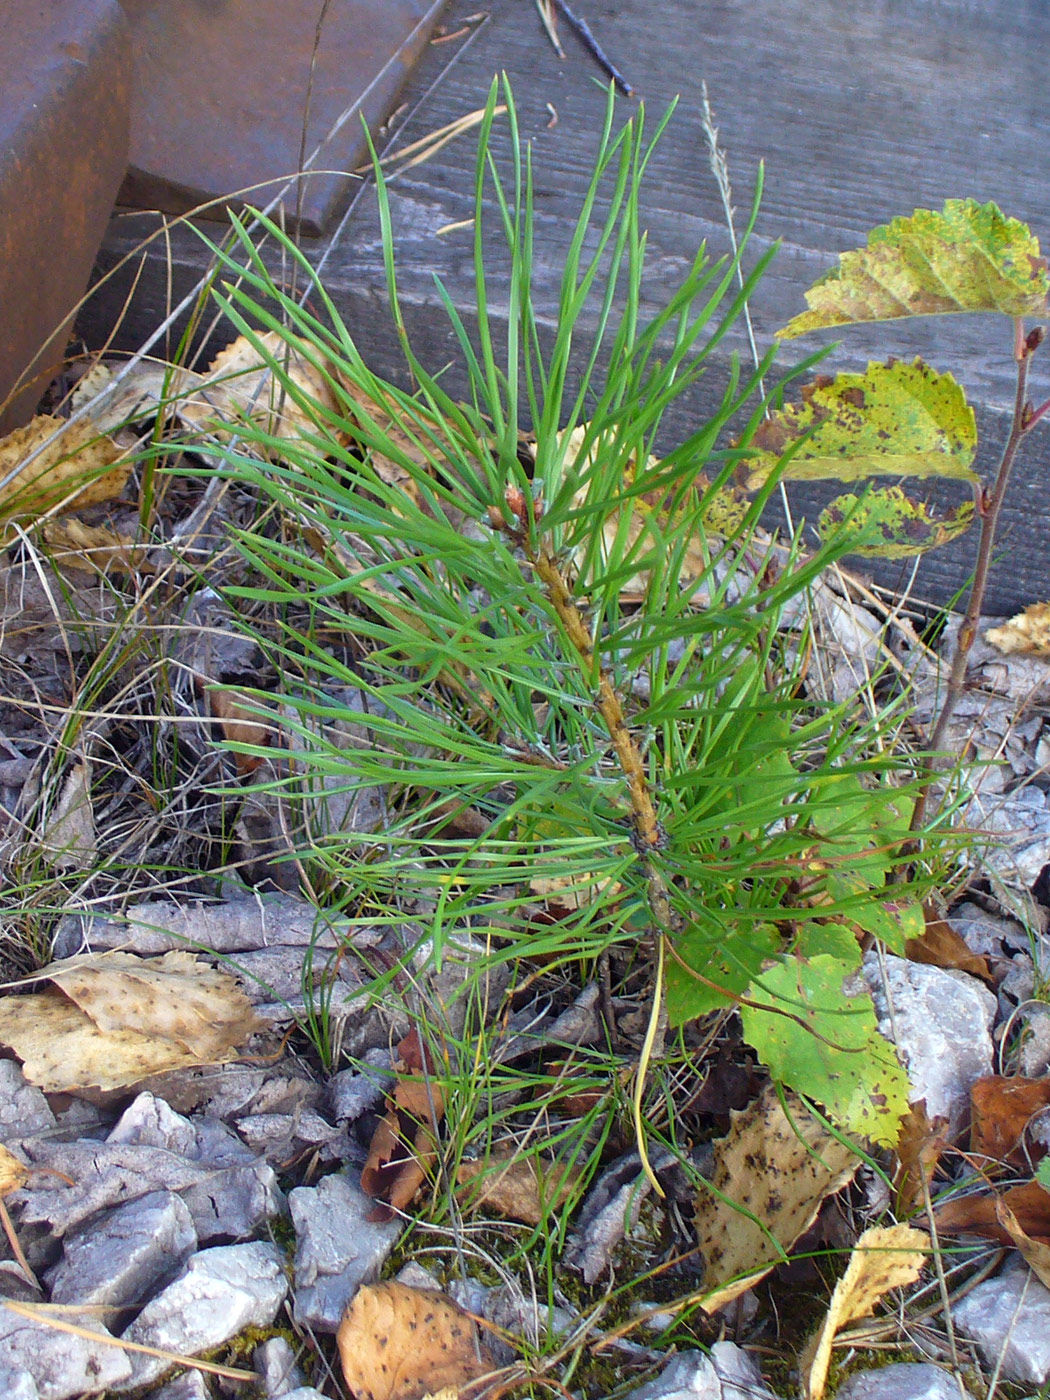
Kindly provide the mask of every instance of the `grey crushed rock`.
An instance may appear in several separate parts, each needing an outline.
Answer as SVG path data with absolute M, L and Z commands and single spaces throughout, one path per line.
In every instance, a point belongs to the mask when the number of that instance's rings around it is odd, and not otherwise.
M 301 1388 L 305 1385 L 305 1376 L 297 1364 L 294 1351 L 285 1337 L 278 1336 L 269 1339 L 254 1349 L 252 1361 L 253 1367 L 258 1375 L 267 1400 L 275 1400 Z
M 159 1388 L 149 1393 L 147 1400 L 212 1400 L 213 1394 L 201 1372 L 196 1370 L 187 1370 L 182 1374 Z
M 150 1093 L 142 1093 L 128 1106 L 103 1143 L 82 1138 L 65 1144 L 44 1138 L 23 1139 L 19 1144 L 24 1159 L 69 1176 L 75 1185 L 54 1185 L 55 1177 L 38 1172 L 12 1199 L 20 1202 L 24 1223 L 46 1223 L 59 1238 L 98 1213 L 155 1190 L 178 1192 L 188 1208 L 200 1243 L 217 1239 L 246 1239 L 281 1208 L 282 1198 L 273 1169 L 218 1120 L 202 1117 L 191 1122 Z
M 270 1326 L 289 1290 L 281 1255 L 272 1245 L 255 1242 L 207 1249 L 194 1256 L 180 1276 L 147 1305 L 123 1335 L 127 1341 L 185 1355 L 196 1355 L 222 1345 L 245 1328 Z M 113 1388 L 124 1391 L 153 1382 L 171 1368 L 171 1362 L 141 1353 L 130 1353 L 131 1377 Z
M 17 1061 L 0 1059 L 0 1143 L 41 1132 L 54 1127 L 56 1120 L 41 1090 L 27 1083 Z
M 0 1395 L 4 1396 L 6 1400 L 39 1400 L 40 1393 L 30 1372 L 23 1370 L 0 1369 Z
M 154 1293 L 158 1284 L 178 1271 L 197 1247 L 197 1236 L 188 1206 L 173 1192 L 150 1192 L 69 1232 L 63 1243 L 63 1257 L 47 1276 L 53 1303 L 105 1305 L 142 1304 Z
M 1001 1366 L 1000 1379 L 1043 1385 L 1050 1376 L 1050 1291 L 1023 1264 L 1005 1269 L 1000 1275 L 979 1284 L 952 1308 L 952 1318 L 956 1328 L 977 1341 L 989 1369 Z
M 950 1372 L 929 1363 L 894 1363 L 873 1371 L 857 1373 L 849 1377 L 836 1393 L 835 1400 L 969 1400 L 968 1392 Z
M 720 1342 L 713 1347 L 710 1355 L 695 1351 L 682 1352 L 671 1359 L 659 1376 L 630 1392 L 625 1400 L 759 1400 L 772 1399 L 772 1393 L 765 1384 L 758 1366 L 746 1352 L 731 1342 Z
M 394 1078 L 391 1066 L 392 1058 L 389 1050 L 381 1048 L 366 1053 L 360 1068 L 340 1071 L 331 1078 L 326 1087 L 327 1107 L 337 1122 L 352 1122 L 378 1104 Z
M 131 1365 L 126 1355 L 118 1346 L 52 1328 L 0 1308 L 0 1375 L 5 1370 L 15 1373 L 28 1372 L 32 1377 L 40 1400 L 63 1400 L 123 1384 L 131 1374 Z M 88 1314 L 66 1314 L 63 1320 L 87 1331 L 106 1336 L 111 1335 L 99 1319 Z
M 971 975 L 912 962 L 890 955 L 866 954 L 862 972 L 872 992 L 880 1033 L 895 1043 L 910 1077 L 910 1102 L 925 1101 L 928 1118 L 946 1117 L 950 1139 L 955 1137 L 968 1117 L 971 1086 L 977 1079 L 992 1074 L 993 1050 L 990 1032 L 997 1006 L 995 997 Z
M 334 1332 L 349 1301 L 360 1285 L 373 1280 L 399 1237 L 402 1226 L 398 1220 L 378 1224 L 366 1218 L 376 1204 L 342 1173 L 322 1177 L 317 1187 L 299 1187 L 289 1193 L 289 1207 L 297 1238 L 294 1266 L 294 1315 L 297 1322 L 327 1332 Z

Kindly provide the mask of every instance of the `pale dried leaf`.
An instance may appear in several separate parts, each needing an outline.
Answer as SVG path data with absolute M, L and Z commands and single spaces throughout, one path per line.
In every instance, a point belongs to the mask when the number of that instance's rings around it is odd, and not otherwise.
M 152 1075 L 195 1063 L 194 1058 L 181 1047 L 135 1031 L 104 1032 L 56 989 L 31 995 L 9 997 L 0 1002 L 0 1041 L 11 1048 L 22 1062 L 25 1078 L 47 1092 L 59 1093 L 88 1088 L 107 1090 L 130 1086 Z
M 264 1027 L 233 978 L 196 962 L 191 954 L 178 952 L 147 961 L 122 953 L 88 955 L 52 965 L 41 973 L 59 985 L 42 992 L 0 999 L 0 1039 L 21 1058 L 26 1079 L 49 1092 L 69 1092 L 90 1088 L 108 1090 L 131 1086 L 152 1075 L 200 1064 L 220 1063 L 233 1057 L 251 1033 Z
M 4 1146 L 0 1144 L 0 1198 L 13 1191 L 21 1188 L 29 1176 L 29 1169 L 20 1159 L 16 1157 Z
M 56 565 L 91 573 L 113 573 L 128 574 L 143 570 L 148 565 L 147 550 L 137 542 L 133 533 L 120 531 L 108 524 L 90 525 L 75 516 L 59 520 L 48 520 L 43 529 L 43 535 Z
M 870 1315 L 878 1301 L 889 1291 L 914 1282 L 921 1273 L 930 1244 L 929 1235 L 904 1223 L 888 1227 L 872 1227 L 863 1233 L 854 1247 L 847 1269 L 836 1285 L 824 1322 L 807 1345 L 800 1362 L 807 1400 L 820 1400 L 824 1393 L 834 1337 L 837 1332 L 854 1320 Z
M 861 1160 L 847 1144 L 830 1134 L 794 1094 L 784 1093 L 787 1112 L 772 1084 L 750 1108 L 732 1115 L 730 1134 L 714 1145 L 716 1165 L 711 1190 L 698 1197 L 696 1212 L 698 1242 L 706 1264 L 705 1285 L 711 1289 L 701 1305 L 711 1314 L 743 1294 L 783 1259 L 794 1243 L 813 1223 L 824 1199 L 851 1181 Z
M 1033 1238 L 1024 1231 L 1014 1213 L 1003 1199 L 998 1198 L 995 1205 L 997 1219 L 1036 1276 L 1046 1287 L 1050 1288 L 1050 1246 L 1045 1241 Z
M 487 1209 L 530 1225 L 536 1225 L 546 1219 L 568 1199 L 579 1176 L 579 1169 L 543 1163 L 544 1171 L 533 1157 L 498 1160 L 466 1160 L 461 1162 L 456 1175 L 461 1188 L 476 1181 L 476 1188 L 465 1198 L 474 1207 Z
M 458 1306 L 438 1291 L 417 1289 L 397 1282 L 361 1286 L 345 1313 L 336 1336 L 346 1385 L 358 1400 L 421 1400 L 424 1396 L 449 1389 L 459 1394 L 469 1383 L 497 1368 L 483 1343 L 476 1340 L 471 1320 Z
M 53 982 L 103 1030 L 115 1031 L 131 1027 L 174 1041 L 202 1062 L 212 1062 L 262 1027 L 235 978 L 200 961 L 189 951 L 171 951 L 156 959 L 143 959 L 129 953 L 117 951 L 75 957 L 50 964 L 39 973 Z
M 1026 654 L 1050 659 L 1050 601 L 1031 605 L 999 627 L 991 628 L 985 632 L 985 639 L 1005 654 Z
M 131 461 L 120 461 L 124 450 L 107 435 L 101 435 L 88 419 L 66 426 L 66 420 L 49 415 L 40 415 L 0 440 L 0 481 L 12 476 L 0 489 L 0 520 L 35 520 L 50 510 L 64 511 L 112 499 L 121 493 L 131 471 Z M 27 461 L 56 431 L 59 435 L 31 461 Z
M 287 440 L 316 438 L 323 429 L 281 384 L 260 352 L 245 336 L 239 336 L 216 357 L 194 395 L 180 404 L 179 419 L 223 441 L 236 433 L 238 425 L 246 419 L 271 436 Z M 306 354 L 274 330 L 258 336 L 259 343 L 283 367 L 283 371 L 299 393 L 317 406 L 318 415 L 340 416 L 340 411 L 329 379 L 312 364 Z
M 66 777 L 56 805 L 47 822 L 41 837 L 41 845 L 50 862 L 58 869 L 82 870 L 91 865 L 97 852 L 97 835 L 91 801 L 91 765 L 85 761 L 74 765 Z

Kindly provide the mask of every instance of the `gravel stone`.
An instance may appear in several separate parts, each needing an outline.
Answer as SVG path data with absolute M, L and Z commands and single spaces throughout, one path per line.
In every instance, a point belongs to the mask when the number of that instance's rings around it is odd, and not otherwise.
M 6 1400 L 39 1400 L 40 1394 L 32 1374 L 24 1370 L 14 1370 L 0 1369 L 0 1395 L 4 1396 Z
M 1042 1386 L 1050 1376 L 1050 1291 L 1022 1263 L 978 1285 L 952 1309 L 953 1322 L 962 1331 L 977 1341 L 989 1368 L 996 1367 L 1002 1357 L 1000 1378 Z
M 40 1400 L 62 1400 L 125 1384 L 133 1369 L 127 1355 L 117 1346 L 51 1328 L 43 1324 L 0 1308 L 0 1375 L 6 1370 L 18 1377 L 20 1373 L 29 1372 Z M 102 1322 L 89 1314 L 67 1314 L 63 1320 L 100 1335 L 110 1335 Z
M 925 1363 L 896 1363 L 871 1371 L 854 1374 L 837 1391 L 835 1400 L 968 1400 L 968 1394 L 950 1373 L 934 1365 Z
M 272 1245 L 256 1242 L 208 1249 L 194 1256 L 181 1276 L 149 1303 L 123 1335 L 127 1341 L 192 1356 L 219 1346 L 247 1327 L 267 1327 L 272 1323 L 288 1291 L 282 1257 Z M 131 1377 L 113 1388 L 127 1391 L 154 1381 L 170 1368 L 170 1362 L 140 1353 L 130 1353 Z
M 996 998 L 969 974 L 907 961 L 898 957 L 869 953 L 864 960 L 864 975 L 872 991 L 880 1033 L 895 1042 L 910 1076 L 912 1103 L 924 1099 L 928 1118 L 947 1117 L 949 1138 L 955 1138 L 968 1120 L 970 1087 L 978 1079 L 991 1074 L 993 1049 L 990 1030 L 997 1007 Z
M 258 1375 L 267 1400 L 275 1400 L 303 1387 L 305 1383 L 305 1376 L 296 1361 L 295 1352 L 286 1338 L 278 1336 L 269 1339 L 254 1349 L 252 1363 Z
M 289 1206 L 297 1238 L 294 1268 L 294 1315 L 297 1322 L 327 1332 L 334 1332 L 351 1297 L 361 1284 L 372 1281 L 401 1233 L 401 1222 L 372 1223 L 366 1217 L 376 1204 L 342 1173 L 323 1177 L 317 1187 L 298 1187 L 289 1194 Z
M 198 1246 L 197 1236 L 189 1209 L 176 1193 L 163 1191 L 148 1193 L 70 1233 L 64 1240 L 62 1259 L 49 1274 L 51 1302 L 64 1304 L 119 1305 L 145 1302 L 161 1280 L 179 1271 Z
M 146 1400 L 213 1400 L 213 1393 L 209 1388 L 202 1373 L 196 1370 L 187 1370 L 181 1375 L 156 1390 L 150 1392 Z
M 672 1358 L 659 1376 L 630 1392 L 626 1400 L 761 1400 L 772 1399 L 772 1393 L 765 1384 L 758 1366 L 744 1350 L 729 1342 L 720 1342 L 713 1347 L 710 1356 L 698 1351 L 683 1352 Z
M 368 1052 L 365 1058 L 367 1064 L 359 1071 L 352 1069 L 340 1071 L 327 1084 L 327 1108 L 337 1122 L 352 1122 L 378 1104 L 395 1078 L 390 1067 L 391 1060 L 390 1051 Z
M 7 1142 L 53 1128 L 56 1121 L 44 1095 L 39 1089 L 26 1082 L 20 1066 L 14 1060 L 0 1060 L 0 1142 Z

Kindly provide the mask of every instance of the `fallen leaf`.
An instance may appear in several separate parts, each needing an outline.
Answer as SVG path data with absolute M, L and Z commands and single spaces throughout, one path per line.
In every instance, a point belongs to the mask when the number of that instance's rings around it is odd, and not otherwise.
M 71 516 L 64 519 L 47 521 L 44 526 L 43 535 L 51 554 L 52 562 L 66 569 L 74 569 L 91 573 L 131 574 L 144 571 L 148 565 L 147 551 L 131 533 L 118 531 L 110 525 L 88 525 L 78 518 Z
M 1018 1229 L 1031 1239 L 1050 1246 L 1050 1193 L 1034 1180 L 1020 1186 L 1011 1188 L 998 1197 L 991 1195 L 969 1195 L 946 1202 L 937 1209 L 934 1217 L 938 1230 L 943 1233 L 965 1233 L 981 1235 L 1007 1245 L 1015 1241 L 1000 1220 L 998 1206 L 1002 1201 L 1010 1212 Z
M 97 851 L 97 836 L 91 799 L 91 765 L 85 761 L 73 766 L 66 777 L 56 804 L 46 823 L 41 838 L 42 849 L 55 868 L 66 870 L 83 870 L 92 864 Z
M 878 1301 L 889 1291 L 914 1282 L 921 1273 L 930 1244 L 929 1235 L 904 1223 L 888 1227 L 873 1227 L 865 1231 L 857 1241 L 845 1272 L 836 1285 L 825 1320 L 808 1344 L 800 1360 L 807 1400 L 820 1400 L 824 1393 L 834 1337 L 837 1332 L 854 1320 L 870 1315 Z
M 37 974 L 56 984 L 44 991 L 0 999 L 0 1039 L 20 1057 L 26 1078 L 48 1092 L 72 1092 L 90 1088 L 108 1090 L 131 1086 L 151 1075 L 194 1065 L 221 1063 L 232 1058 L 250 1034 L 265 1027 L 234 979 L 182 951 L 147 960 L 122 952 L 85 955 L 52 964 Z
M 461 1188 L 476 1182 L 475 1188 L 466 1197 L 472 1207 L 484 1207 L 497 1213 L 531 1225 L 539 1224 L 568 1199 L 579 1176 L 577 1168 L 537 1162 L 534 1157 L 464 1161 L 460 1163 L 456 1176 Z
M 6 522 L 16 519 L 34 521 L 49 511 L 66 511 L 108 500 L 120 494 L 131 472 L 131 460 L 120 461 L 124 450 L 107 435 L 100 435 L 88 420 L 65 427 L 66 419 L 41 414 L 0 440 L 0 479 L 7 483 L 0 487 L 0 520 Z M 57 432 L 56 441 L 43 446 Z
M 431 1056 L 422 1044 L 418 1030 L 412 1030 L 398 1046 L 393 1067 L 397 1075 L 394 1093 L 387 1096 L 387 1111 L 375 1130 L 361 1178 L 361 1189 L 379 1202 L 369 1214 L 370 1221 L 385 1222 L 411 1203 L 436 1159 L 436 1134 L 444 1113 L 444 1100 L 439 1086 L 434 1082 Z
M 999 627 L 988 629 L 984 635 L 986 640 L 1005 654 L 1024 654 L 1050 658 L 1050 601 L 1031 605 Z
M 792 1245 L 813 1223 L 825 1198 L 840 1190 L 855 1174 L 861 1159 L 850 1146 L 831 1134 L 794 1094 L 785 1092 L 783 1105 L 774 1085 L 768 1085 L 759 1099 L 743 1112 L 731 1114 L 732 1125 L 729 1134 L 714 1145 L 716 1166 L 709 1191 L 697 1198 L 696 1219 L 698 1242 L 706 1264 L 705 1285 L 711 1288 L 701 1304 L 708 1313 L 715 1312 L 745 1292 L 785 1258 Z
M 20 1189 L 28 1178 L 29 1174 L 29 1169 L 20 1159 L 16 1157 L 4 1146 L 0 1145 L 0 1198 L 15 1190 Z
M 987 959 L 973 953 L 962 937 L 945 920 L 927 917 L 922 937 L 907 940 L 905 946 L 906 957 L 911 961 L 951 970 L 961 970 L 979 978 L 990 986 L 995 986 L 995 979 Z
M 996 1213 L 997 1219 L 1032 1270 L 1045 1286 L 1050 1287 L 1050 1243 L 1032 1238 L 1021 1227 L 1016 1216 L 1003 1199 L 997 1199 L 996 1204 Z
M 471 1318 L 441 1292 L 418 1289 L 396 1282 L 360 1286 L 342 1319 L 336 1337 L 346 1386 L 358 1400 L 416 1400 L 449 1388 L 462 1397 L 470 1383 L 498 1368 L 484 1345 L 476 1338 Z
M 908 1214 L 924 1201 L 937 1166 L 948 1142 L 948 1121 L 941 1115 L 931 1122 L 926 1112 L 925 1099 L 911 1105 L 908 1113 L 902 1123 L 896 1147 L 897 1160 L 893 1180 L 898 1214 Z
M 273 438 L 306 441 L 327 435 L 344 442 L 347 434 L 335 426 L 342 413 L 327 373 L 312 362 L 306 344 L 272 330 L 256 336 L 262 351 L 245 336 L 238 337 L 213 360 L 202 383 L 196 389 L 193 397 L 182 400 L 178 409 L 180 420 L 222 440 L 230 438 L 246 420 Z M 288 389 L 275 377 L 267 356 L 282 366 L 282 373 L 291 383 Z M 298 397 L 314 406 L 311 412 L 301 406 Z
M 1030 1155 L 1024 1142 L 1025 1132 L 1032 1117 L 1050 1105 L 1050 1078 L 1030 1079 L 1020 1076 L 989 1076 L 975 1082 L 971 1088 L 972 1117 L 970 1137 L 970 1153 L 976 1156 L 1022 1169 L 1031 1165 L 1032 1157 L 1040 1157 L 1045 1154 L 1037 1148 Z

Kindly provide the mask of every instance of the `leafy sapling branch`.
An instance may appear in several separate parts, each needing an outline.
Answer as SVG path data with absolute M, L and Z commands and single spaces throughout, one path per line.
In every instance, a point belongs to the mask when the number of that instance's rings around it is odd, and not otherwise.
M 920 552 L 961 534 L 977 514 L 981 524 L 975 569 L 942 700 L 923 763 L 923 781 L 910 826 L 914 833 L 922 827 L 948 727 L 964 688 L 967 661 L 974 642 L 994 556 L 999 519 L 1020 445 L 1050 409 L 1050 399 L 1033 408 L 1027 390 L 1030 360 L 1045 338 L 1045 326 L 1026 331 L 1024 317 L 1046 315 L 1050 278 L 1037 241 L 1024 223 L 1005 217 L 995 204 L 949 199 L 941 212 L 921 210 L 870 232 L 866 247 L 848 252 L 806 294 L 810 310 L 794 318 L 780 334 L 785 339 L 828 327 L 917 316 L 991 312 L 1012 318 L 1016 386 L 1009 434 L 993 481 L 986 487 L 971 469 L 977 446 L 976 422 L 962 389 L 950 375 L 938 373 L 920 361 L 869 365 L 865 375 L 846 374 L 820 379 L 803 391 L 803 404 L 772 415 L 756 438 L 762 448 L 751 468 L 751 482 L 785 457 L 784 479 L 849 479 L 892 474 L 960 479 L 972 483 L 974 499 L 942 519 L 932 519 L 925 505 L 893 487 L 841 498 L 826 509 L 820 521 L 823 530 L 845 526 L 856 537 L 856 552 L 897 556 Z

